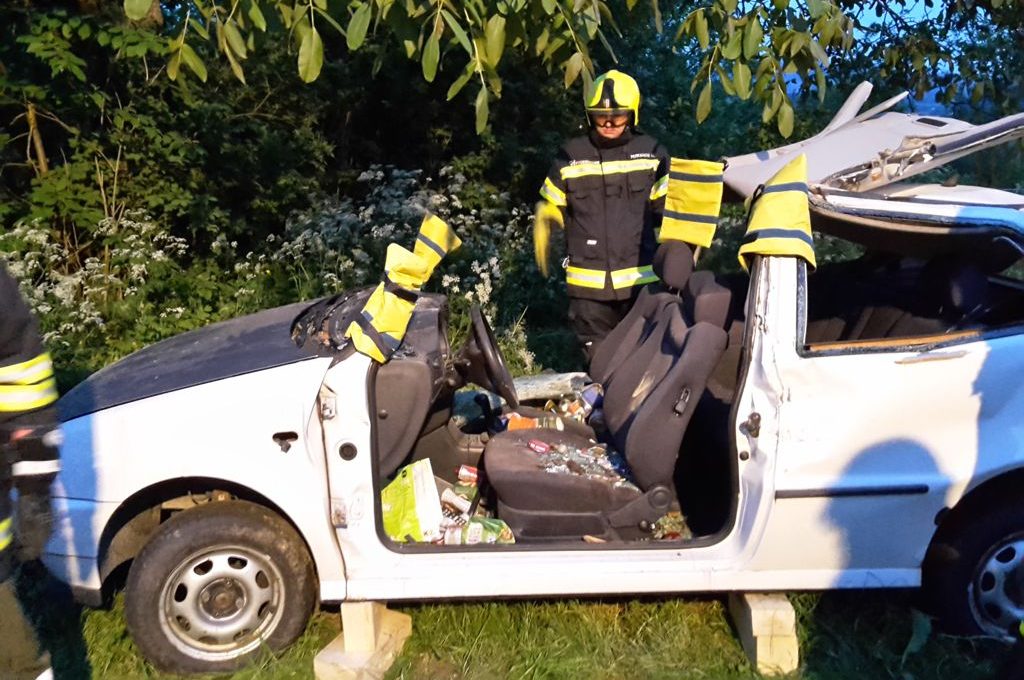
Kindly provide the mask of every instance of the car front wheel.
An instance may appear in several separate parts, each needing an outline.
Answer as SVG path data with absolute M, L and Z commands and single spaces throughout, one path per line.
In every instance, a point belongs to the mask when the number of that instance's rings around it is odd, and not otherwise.
M 985 635 L 1010 639 L 1019 636 L 1019 627 L 1024 618 L 1024 507 L 1007 504 L 984 514 L 951 535 L 939 539 L 930 549 L 924 565 L 923 582 L 927 597 L 946 628 L 955 633 L 974 635 Z
M 244 501 L 216 501 L 178 513 L 163 524 L 136 557 L 129 572 L 125 600 L 125 613 L 128 629 L 143 655 L 161 670 L 180 673 L 220 672 L 238 669 L 264 648 L 277 652 L 291 644 L 304 630 L 315 604 L 316 586 L 311 561 L 304 544 L 290 524 L 264 507 Z

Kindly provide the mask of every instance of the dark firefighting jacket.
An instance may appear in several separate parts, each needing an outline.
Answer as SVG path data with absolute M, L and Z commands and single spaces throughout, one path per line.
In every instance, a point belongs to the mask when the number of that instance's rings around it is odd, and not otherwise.
M 668 187 L 670 158 L 666 149 L 650 136 L 628 130 L 617 140 L 610 141 L 590 136 L 572 138 L 561 148 L 540 191 L 542 198 L 562 209 L 567 243 L 566 279 L 570 296 L 600 300 L 626 300 L 632 296 L 637 287 L 657 280 L 650 266 L 657 246 L 656 231 L 659 226 Z
M 59 432 L 55 406 L 57 391 L 50 358 L 43 348 L 37 324 L 20 293 L 16 282 L 4 266 L 0 263 L 0 454 L 0 579 L 0 583 L 9 576 L 14 563 L 14 523 L 11 496 L 12 485 L 22 494 L 48 494 L 49 484 L 59 470 L 58 452 Z M 49 523 L 49 518 L 19 517 L 19 524 L 27 526 L 34 521 Z

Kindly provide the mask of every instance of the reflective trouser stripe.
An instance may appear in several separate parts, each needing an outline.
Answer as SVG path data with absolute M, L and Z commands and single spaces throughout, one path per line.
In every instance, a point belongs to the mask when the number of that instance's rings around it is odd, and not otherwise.
M 37 409 L 52 403 L 57 399 L 58 395 L 55 379 L 51 377 L 36 384 L 24 385 L 19 384 L 13 385 L 0 385 L 0 412 L 19 412 Z
M 48 353 L 45 352 L 27 361 L 0 367 L 0 384 L 17 385 L 34 384 L 51 377 L 53 373 L 51 359 Z
M 12 476 L 18 477 L 54 474 L 60 471 L 61 468 L 59 460 L 24 460 L 12 464 L 11 471 Z
M 6 549 L 11 543 L 13 539 L 12 528 L 12 519 L 9 517 L 0 522 L 0 552 Z
M 654 273 L 651 264 L 646 266 L 636 267 L 617 270 L 611 272 L 612 282 L 613 289 L 620 289 L 629 287 L 643 285 L 657 281 L 658 277 Z
M 568 285 L 594 289 L 604 289 L 606 273 L 602 270 L 587 269 L 578 267 L 568 266 L 566 269 L 566 281 Z

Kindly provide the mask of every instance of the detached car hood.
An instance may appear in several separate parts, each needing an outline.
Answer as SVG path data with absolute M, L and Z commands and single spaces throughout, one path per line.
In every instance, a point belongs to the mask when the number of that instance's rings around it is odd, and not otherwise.
M 144 348 L 93 374 L 62 397 L 57 404 L 61 419 L 67 421 L 96 411 L 197 385 L 316 357 L 315 352 L 299 348 L 291 337 L 292 321 L 311 303 L 303 302 L 289 305 L 214 324 L 170 338 Z
M 1024 113 L 1019 113 L 982 125 L 974 125 L 957 119 L 888 111 L 908 96 L 905 92 L 861 114 L 859 110 L 871 92 L 872 86 L 866 82 L 859 85 L 833 119 L 820 133 L 808 139 L 778 148 L 729 158 L 723 181 L 735 197 L 745 198 L 795 156 L 802 153 L 808 157 L 808 183 L 858 192 L 869 191 L 935 168 L 969 154 L 1024 136 Z

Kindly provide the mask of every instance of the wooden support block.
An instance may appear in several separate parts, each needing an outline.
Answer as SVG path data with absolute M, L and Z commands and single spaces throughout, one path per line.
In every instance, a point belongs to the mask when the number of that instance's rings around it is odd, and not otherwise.
M 400 653 L 412 630 L 411 619 L 409 615 L 387 610 L 384 604 L 377 602 L 345 602 L 341 606 L 343 632 L 316 655 L 314 662 L 314 672 L 316 680 L 381 680 Z
M 780 593 L 729 593 L 729 610 L 746 654 L 759 673 L 766 675 L 782 675 L 796 671 L 799 666 L 799 658 L 795 611 L 785 595 Z

